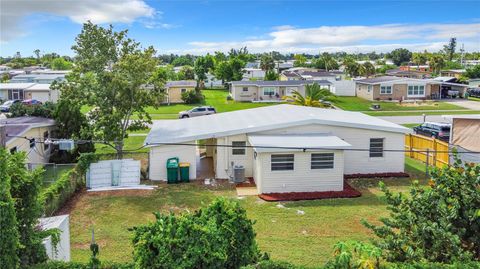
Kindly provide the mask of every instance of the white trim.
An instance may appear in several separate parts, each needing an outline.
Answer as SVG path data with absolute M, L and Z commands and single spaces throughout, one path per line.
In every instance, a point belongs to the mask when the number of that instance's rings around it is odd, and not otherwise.
M 380 94 L 383 95 L 389 95 L 393 94 L 393 85 L 380 85 Z M 383 92 L 382 94 L 382 87 L 385 88 L 389 87 L 389 89 L 390 87 L 389 92 Z
M 422 85 L 408 84 L 407 87 L 407 97 L 425 97 L 426 95 L 426 85 Z M 415 91 L 414 87 L 418 87 L 417 91 L 420 92 L 420 87 L 423 87 L 423 94 L 411 94 L 409 93 L 410 89 L 408 88 L 413 87 L 412 92 L 416 92 Z

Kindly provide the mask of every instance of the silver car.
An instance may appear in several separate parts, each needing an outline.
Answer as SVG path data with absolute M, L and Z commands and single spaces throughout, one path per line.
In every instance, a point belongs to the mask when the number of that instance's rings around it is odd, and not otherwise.
M 183 111 L 179 112 L 179 118 L 188 118 L 193 117 L 206 115 L 215 114 L 216 112 L 215 108 L 214 108 L 210 106 L 202 106 L 200 107 L 196 107 L 191 109 L 187 111 Z

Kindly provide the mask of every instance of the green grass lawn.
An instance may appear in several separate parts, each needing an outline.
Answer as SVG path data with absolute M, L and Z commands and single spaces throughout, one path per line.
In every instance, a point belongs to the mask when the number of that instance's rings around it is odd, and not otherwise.
M 386 111 L 393 111 L 432 110 L 468 110 L 462 107 L 444 102 L 428 102 L 432 105 L 424 105 L 412 106 L 400 105 L 395 102 L 369 101 L 362 98 L 356 97 L 345 97 L 337 97 L 332 101 L 336 106 L 345 110 L 354 111 L 371 111 L 370 108 L 372 104 L 380 104 L 381 110 Z
M 248 216 L 256 221 L 254 227 L 257 234 L 257 239 L 260 249 L 269 253 L 273 259 L 287 261 L 299 265 L 314 266 L 321 265 L 332 256 L 333 245 L 338 241 L 353 240 L 368 241 L 373 234 L 359 222 L 363 219 L 376 223 L 379 217 L 387 215 L 383 196 L 378 187 L 378 179 L 363 179 L 351 181 L 352 185 L 362 192 L 362 197 L 350 199 L 332 199 L 312 201 L 287 202 L 283 203 L 286 208 L 278 208 L 276 203 L 265 202 L 256 197 L 250 197 L 239 201 L 247 211 Z M 193 210 L 219 196 L 236 198 L 235 190 L 229 184 L 209 188 L 194 182 L 187 184 L 170 185 L 162 184 L 154 192 L 142 191 L 125 191 L 121 193 L 84 193 L 75 203 L 70 214 L 70 224 L 72 260 L 87 262 L 90 256 L 89 244 L 91 237 L 91 228 L 95 227 L 95 238 L 100 247 L 100 260 L 130 261 L 132 257 L 131 236 L 130 228 L 153 220 L 152 212 L 159 211 L 166 213 L 171 211 L 179 214 Z M 412 179 L 419 179 L 425 185 L 423 164 L 407 158 L 406 170 L 412 175 L 411 179 L 403 178 L 392 178 L 383 180 L 393 191 L 407 191 Z M 297 214 L 297 210 L 305 211 L 304 215 Z
M 410 124 L 402 124 L 400 125 L 404 126 L 408 128 L 412 128 L 417 126 L 421 124 L 416 123 L 412 123 Z
M 468 99 L 474 101 L 480 101 L 480 98 L 473 97 L 469 97 Z
M 55 165 L 51 164 L 47 164 L 43 166 L 44 170 L 44 173 L 42 174 L 43 180 L 43 187 L 47 187 L 48 186 L 57 180 L 65 173 L 69 171 L 73 168 L 74 168 L 74 164 L 59 164 Z
M 446 110 L 443 110 L 439 111 L 376 111 L 362 112 L 368 115 L 375 116 L 421 116 L 422 114 L 429 115 L 452 115 L 471 114 L 480 114 L 480 111 L 476 110 L 470 110 L 458 111 L 456 110 L 452 111 Z
M 140 149 L 139 148 L 142 147 L 145 140 L 146 136 L 129 136 L 128 138 L 124 140 L 124 150 L 126 151 L 133 150 L 137 150 L 134 152 L 148 152 L 149 150 L 148 148 L 144 148 Z M 111 147 L 107 145 L 99 143 L 96 143 L 95 145 L 96 151 L 96 153 L 103 154 L 111 153 L 115 153 L 116 151 Z

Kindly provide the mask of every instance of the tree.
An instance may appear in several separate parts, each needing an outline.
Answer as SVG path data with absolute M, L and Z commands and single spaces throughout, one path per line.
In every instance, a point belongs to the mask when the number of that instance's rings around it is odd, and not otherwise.
M 68 70 L 72 69 L 73 64 L 71 62 L 67 61 L 62 57 L 58 57 L 60 58 L 56 58 L 51 61 L 50 66 L 53 70 Z
M 8 161 L 7 172 L 11 179 L 11 195 L 15 202 L 15 208 L 19 238 L 19 247 L 17 250 L 21 268 L 31 265 L 46 261 L 48 257 L 42 242 L 46 235 L 39 232 L 37 228 L 38 220 L 43 214 L 43 205 L 40 201 L 39 196 L 41 190 L 43 169 L 37 169 L 33 171 L 28 171 L 26 161 L 26 152 L 20 152 L 11 155 Z
M 362 74 L 368 77 L 374 75 L 376 70 L 375 69 L 374 65 L 371 62 L 367 61 L 362 65 L 361 70 L 362 68 Z
M 305 67 L 306 65 L 307 58 L 304 55 L 300 54 L 296 54 L 295 56 L 294 54 L 295 63 L 294 61 L 294 66 L 297 67 Z
M 426 261 L 448 263 L 455 261 L 480 260 L 480 194 L 479 190 L 480 182 L 480 165 L 471 163 L 463 163 L 457 158 L 451 166 L 445 166 L 441 169 L 436 168 L 431 171 L 431 178 L 427 187 L 421 186 L 415 181 L 407 196 L 400 193 L 395 194 L 389 191 L 382 182 L 380 186 L 385 195 L 390 217 L 380 219 L 382 226 L 376 226 L 364 221 L 365 225 L 372 230 L 379 240 L 375 243 L 385 251 L 385 255 L 388 261 L 407 262 Z
M 15 203 L 10 193 L 11 185 L 11 177 L 7 172 L 9 155 L 4 148 L 0 148 L 0 222 L 1 231 L 0 236 L 0 264 L 5 268 L 17 268 L 19 262 L 17 253 L 18 243 L 18 236 L 17 221 L 15 211 Z
M 444 67 L 445 63 L 443 56 L 444 55 L 437 54 L 433 54 L 429 60 L 429 64 L 432 69 L 434 73 L 439 74 L 443 67 Z
M 313 61 L 313 66 L 318 69 L 323 69 L 327 71 L 331 70 L 335 70 L 339 68 L 338 62 L 328 53 L 324 52 L 318 58 Z
M 195 78 L 195 74 L 194 69 L 190 66 L 186 65 L 188 66 L 183 66 L 179 71 L 177 75 L 178 80 L 194 80 Z
M 309 84 L 305 85 L 305 90 L 306 94 L 304 96 L 297 91 L 293 91 L 292 96 L 284 96 L 284 99 L 291 102 L 296 105 L 315 107 L 330 107 L 329 103 L 324 103 L 321 101 L 326 101 L 332 99 L 334 96 L 329 89 L 322 88 L 319 84 L 315 83 L 313 84 Z
M 151 76 L 149 80 L 150 84 L 151 84 L 158 90 L 160 90 L 167 81 L 171 81 L 178 80 L 178 76 L 175 72 L 172 65 L 168 65 L 164 66 L 161 66 L 157 68 L 156 69 Z
M 425 64 L 428 58 L 427 58 L 426 54 L 418 52 L 414 52 L 413 54 L 412 52 L 412 62 L 418 66 L 416 67 L 418 67 Z
M 38 62 L 40 61 L 40 50 L 38 49 L 36 49 L 32 52 L 34 52 L 34 56 L 35 55 Z
M 350 77 L 356 77 L 362 74 L 362 66 L 358 63 L 351 57 L 348 57 L 344 59 L 343 64 L 345 66 L 345 70 L 347 74 L 349 74 Z
M 443 50 L 446 55 L 448 61 L 452 61 L 455 53 L 456 47 L 457 42 L 455 37 L 451 38 L 450 38 L 449 42 L 446 46 L 445 44 Z
M 202 89 L 204 86 L 204 80 L 207 79 L 207 74 L 209 70 L 213 69 L 214 63 L 212 58 L 210 57 L 203 57 L 201 56 L 196 59 L 194 67 L 194 71 L 196 76 L 197 81 L 197 85 L 196 89 Z
M 260 59 L 260 68 L 265 71 L 269 71 L 275 69 L 275 62 L 272 56 L 268 54 L 263 54 Z
M 226 81 L 237 81 L 242 79 L 243 77 L 243 69 L 246 63 L 240 59 L 236 57 L 233 57 L 226 61 L 218 63 L 217 62 L 217 66 L 215 68 L 215 78 L 220 79 L 225 82 Z
M 141 49 L 140 44 L 127 37 L 127 31 L 114 32 L 112 26 L 104 28 L 88 22 L 83 25 L 83 29 L 76 39 L 76 44 L 72 47 L 77 59 L 73 74 L 69 78 L 69 86 L 77 88 L 69 98 L 73 98 L 79 103 L 94 107 L 88 116 L 91 123 L 95 139 L 103 141 L 116 150 L 117 158 L 121 159 L 123 155 L 124 140 L 127 136 L 127 130 L 147 129 L 147 124 L 151 123 L 151 117 L 145 109 L 148 106 L 158 106 L 163 96 L 159 91 L 146 88 L 156 68 L 157 61 L 154 57 L 154 48 Z M 133 115 L 137 119 L 132 119 Z
M 466 69 L 465 76 L 471 79 L 474 78 L 480 78 L 480 65 L 476 65 L 470 68 Z
M 407 63 L 411 60 L 412 54 L 410 51 L 404 48 L 399 48 L 394 50 L 387 55 L 387 57 L 391 59 L 395 65 L 399 66 L 403 64 Z
M 179 66 L 184 66 L 186 65 L 193 66 L 194 64 L 193 56 L 186 54 L 188 55 L 180 56 L 178 57 L 173 60 L 171 64 L 176 67 Z
M 266 71 L 265 75 L 264 80 L 269 81 L 278 80 L 279 78 L 279 74 L 273 70 L 269 70 L 267 71 Z

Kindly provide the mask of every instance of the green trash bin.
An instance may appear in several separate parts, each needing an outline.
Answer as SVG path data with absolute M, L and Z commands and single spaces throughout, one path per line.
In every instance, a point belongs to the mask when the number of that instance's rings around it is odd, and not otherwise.
M 179 161 L 178 157 L 168 158 L 166 165 L 167 171 L 167 183 L 170 184 L 174 183 L 178 183 L 179 165 Z
M 190 163 L 184 162 L 180 162 L 182 163 L 179 163 L 180 176 L 180 180 L 183 182 L 189 182 L 189 171 Z

